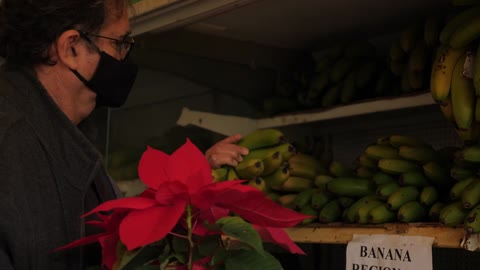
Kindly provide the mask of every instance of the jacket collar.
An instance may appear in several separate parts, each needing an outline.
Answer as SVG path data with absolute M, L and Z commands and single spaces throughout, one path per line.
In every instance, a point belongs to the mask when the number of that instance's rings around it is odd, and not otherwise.
M 75 126 L 59 108 L 36 77 L 33 69 L 18 68 L 20 69 L 8 69 L 6 79 L 15 87 L 8 97 L 18 106 L 18 110 L 24 114 L 26 120 L 33 129 L 36 135 L 48 154 L 51 161 L 57 171 L 63 174 L 70 184 L 76 188 L 84 191 L 90 185 L 97 167 L 97 163 L 101 157 L 100 153 L 96 149 L 79 127 Z

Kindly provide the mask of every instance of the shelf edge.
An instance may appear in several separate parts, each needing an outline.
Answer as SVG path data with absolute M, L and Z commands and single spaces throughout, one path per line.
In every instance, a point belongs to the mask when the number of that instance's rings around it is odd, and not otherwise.
M 433 247 L 448 248 L 462 248 L 461 244 L 465 236 L 465 232 L 463 228 L 453 228 L 436 225 L 427 225 L 419 223 L 406 224 L 402 223 L 389 223 L 379 226 L 355 226 L 357 227 L 339 225 L 335 226 L 324 226 L 320 225 L 313 227 L 297 227 L 284 229 L 294 242 L 301 243 L 345 244 L 352 240 L 353 234 L 376 234 L 412 236 L 425 236 L 435 238 Z
M 338 106 L 328 110 L 292 114 L 288 114 L 271 118 L 255 119 L 244 117 L 229 115 L 224 115 L 206 112 L 196 111 L 184 108 L 177 122 L 178 125 L 185 126 L 190 124 L 228 136 L 238 133 L 247 134 L 257 129 L 266 128 L 274 128 L 297 124 L 309 123 L 317 121 L 327 120 L 367 114 L 371 113 L 401 109 L 417 107 L 436 104 L 432 98 L 430 92 L 426 93 L 387 99 L 379 99 L 355 103 L 350 105 Z

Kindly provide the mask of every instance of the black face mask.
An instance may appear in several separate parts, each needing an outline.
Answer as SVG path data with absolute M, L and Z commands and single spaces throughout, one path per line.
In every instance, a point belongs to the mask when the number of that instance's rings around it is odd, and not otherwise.
M 97 68 L 89 82 L 75 70 L 71 70 L 84 84 L 97 94 L 97 106 L 118 107 L 122 106 L 125 102 L 131 90 L 136 78 L 138 72 L 138 68 L 131 60 L 127 59 L 121 61 L 116 59 L 103 51 L 99 51 L 100 59 Z

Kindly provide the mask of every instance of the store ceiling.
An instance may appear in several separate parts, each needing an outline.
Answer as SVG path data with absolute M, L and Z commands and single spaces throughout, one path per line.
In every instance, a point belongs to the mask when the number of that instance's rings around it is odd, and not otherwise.
M 261 0 L 254 3 L 187 26 L 187 30 L 236 39 L 246 41 L 253 41 L 260 44 L 271 45 L 284 48 L 301 49 L 309 48 L 330 37 L 370 37 L 397 32 L 410 23 L 418 22 L 432 14 L 443 14 L 448 6 L 448 0 L 335 0 L 331 1 L 323 0 Z

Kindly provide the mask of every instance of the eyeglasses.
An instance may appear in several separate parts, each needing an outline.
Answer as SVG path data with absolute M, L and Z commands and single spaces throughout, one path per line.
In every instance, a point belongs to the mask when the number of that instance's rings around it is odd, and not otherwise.
M 100 35 L 93 34 L 85 32 L 79 31 L 79 32 L 83 38 L 93 45 L 94 45 L 97 50 L 100 51 L 100 50 L 97 46 L 89 37 L 90 36 L 96 37 L 98 38 L 102 38 L 114 41 L 116 46 L 118 49 L 119 55 L 122 56 L 121 60 L 125 60 L 128 56 L 132 49 L 135 43 L 134 38 L 130 36 L 126 36 L 122 39 L 117 39 Z

